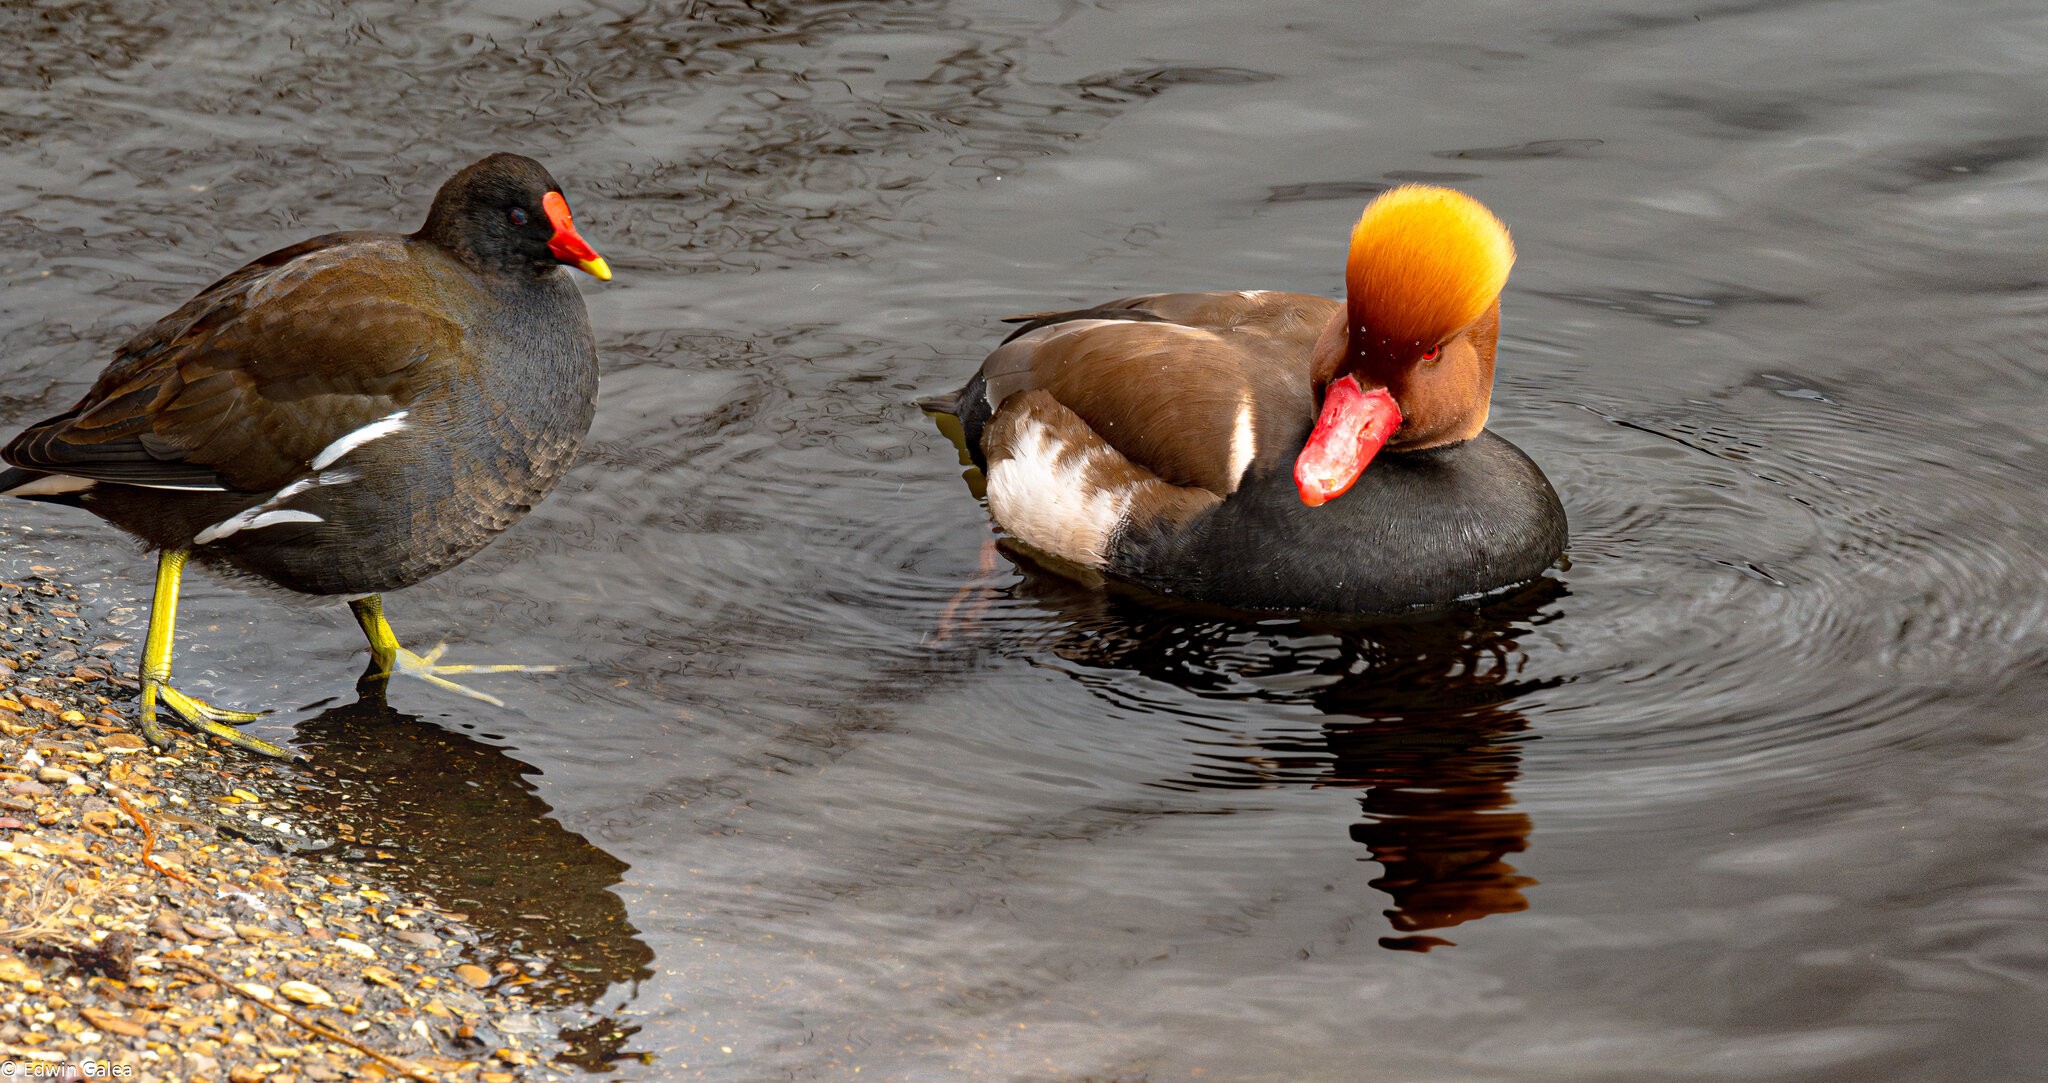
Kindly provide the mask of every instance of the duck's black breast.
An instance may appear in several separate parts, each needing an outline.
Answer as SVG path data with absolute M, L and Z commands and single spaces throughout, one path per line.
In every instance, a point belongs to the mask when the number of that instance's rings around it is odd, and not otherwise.
M 1543 472 L 1515 445 L 1489 431 L 1465 443 L 1430 451 L 1379 455 L 1347 494 L 1321 507 L 1309 508 L 1299 498 L 1288 460 L 1257 463 L 1238 491 L 1211 510 L 1183 524 L 1133 523 L 1112 543 L 1109 572 L 1162 593 L 1236 608 L 1375 614 L 1394 613 L 1491 592 L 1536 578 L 1556 561 L 1567 543 L 1567 517 Z

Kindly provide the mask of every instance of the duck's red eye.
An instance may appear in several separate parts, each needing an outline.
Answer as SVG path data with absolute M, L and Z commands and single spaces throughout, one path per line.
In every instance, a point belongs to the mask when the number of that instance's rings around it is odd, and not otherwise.
M 1439 355 L 1440 351 L 1440 347 L 1432 347 L 1421 355 L 1421 360 L 1425 362 L 1433 362 Z
M 512 224 L 516 227 L 525 226 L 529 219 L 528 215 L 523 209 L 517 208 L 512 208 L 509 212 L 508 217 Z

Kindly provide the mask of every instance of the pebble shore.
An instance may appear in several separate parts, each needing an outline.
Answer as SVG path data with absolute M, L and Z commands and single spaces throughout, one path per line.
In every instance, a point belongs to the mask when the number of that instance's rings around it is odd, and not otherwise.
M 558 1021 L 533 993 L 550 978 L 543 968 L 475 950 L 482 938 L 464 914 L 375 879 L 374 872 L 313 856 L 327 840 L 305 838 L 291 770 L 184 739 L 170 751 L 151 748 L 133 726 L 139 640 L 98 636 L 57 567 L 13 561 L 0 588 L 0 1062 L 15 1078 L 275 1081 L 403 1078 L 499 1083 L 581 1077 Z

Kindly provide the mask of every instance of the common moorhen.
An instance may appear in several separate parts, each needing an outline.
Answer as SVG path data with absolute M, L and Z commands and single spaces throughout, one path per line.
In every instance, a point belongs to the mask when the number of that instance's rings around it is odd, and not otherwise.
M 486 700 L 447 676 L 542 667 L 444 665 L 401 647 L 383 615 L 380 593 L 407 586 L 464 561 L 530 510 L 568 470 L 593 419 L 597 378 L 596 349 L 584 304 L 563 264 L 608 281 L 609 266 L 576 231 L 559 184 L 533 159 L 500 152 L 465 168 L 441 186 L 422 228 L 411 234 L 362 231 L 329 233 L 267 255 L 227 275 L 124 345 L 78 405 L 21 433 L 1 452 L 0 493 L 82 507 L 160 551 L 157 582 L 141 668 L 141 729 L 158 746 L 168 742 L 157 721 L 158 698 L 192 727 L 248 749 L 279 756 L 285 750 L 232 728 L 259 714 L 216 707 L 173 688 L 168 680 L 178 591 L 186 560 L 303 594 L 346 596 L 370 643 L 372 678 L 406 672 Z
M 989 513 L 1016 540 L 1068 564 L 1167 594 L 1234 608 L 1384 614 L 1485 594 L 1536 578 L 1558 558 L 1567 540 L 1566 514 L 1544 474 L 1514 445 L 1487 430 L 1501 292 L 1515 253 L 1506 227 L 1478 201 L 1453 190 L 1411 184 L 1386 191 L 1367 207 L 1351 235 L 1344 303 L 1313 295 L 1260 291 L 1183 293 L 1128 297 L 1085 309 L 1028 316 L 940 412 L 957 414 L 966 447 L 985 475 Z

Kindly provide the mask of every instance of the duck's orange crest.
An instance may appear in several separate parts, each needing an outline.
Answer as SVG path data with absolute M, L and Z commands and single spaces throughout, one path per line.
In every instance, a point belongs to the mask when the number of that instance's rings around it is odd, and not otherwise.
M 1385 192 L 1367 206 L 1353 232 L 1346 274 L 1348 304 L 1353 330 L 1364 327 L 1367 341 L 1354 343 L 1354 349 L 1393 355 L 1425 352 L 1480 318 L 1500 295 L 1516 254 L 1507 228 L 1482 203 L 1458 191 L 1431 186 L 1405 185 Z

